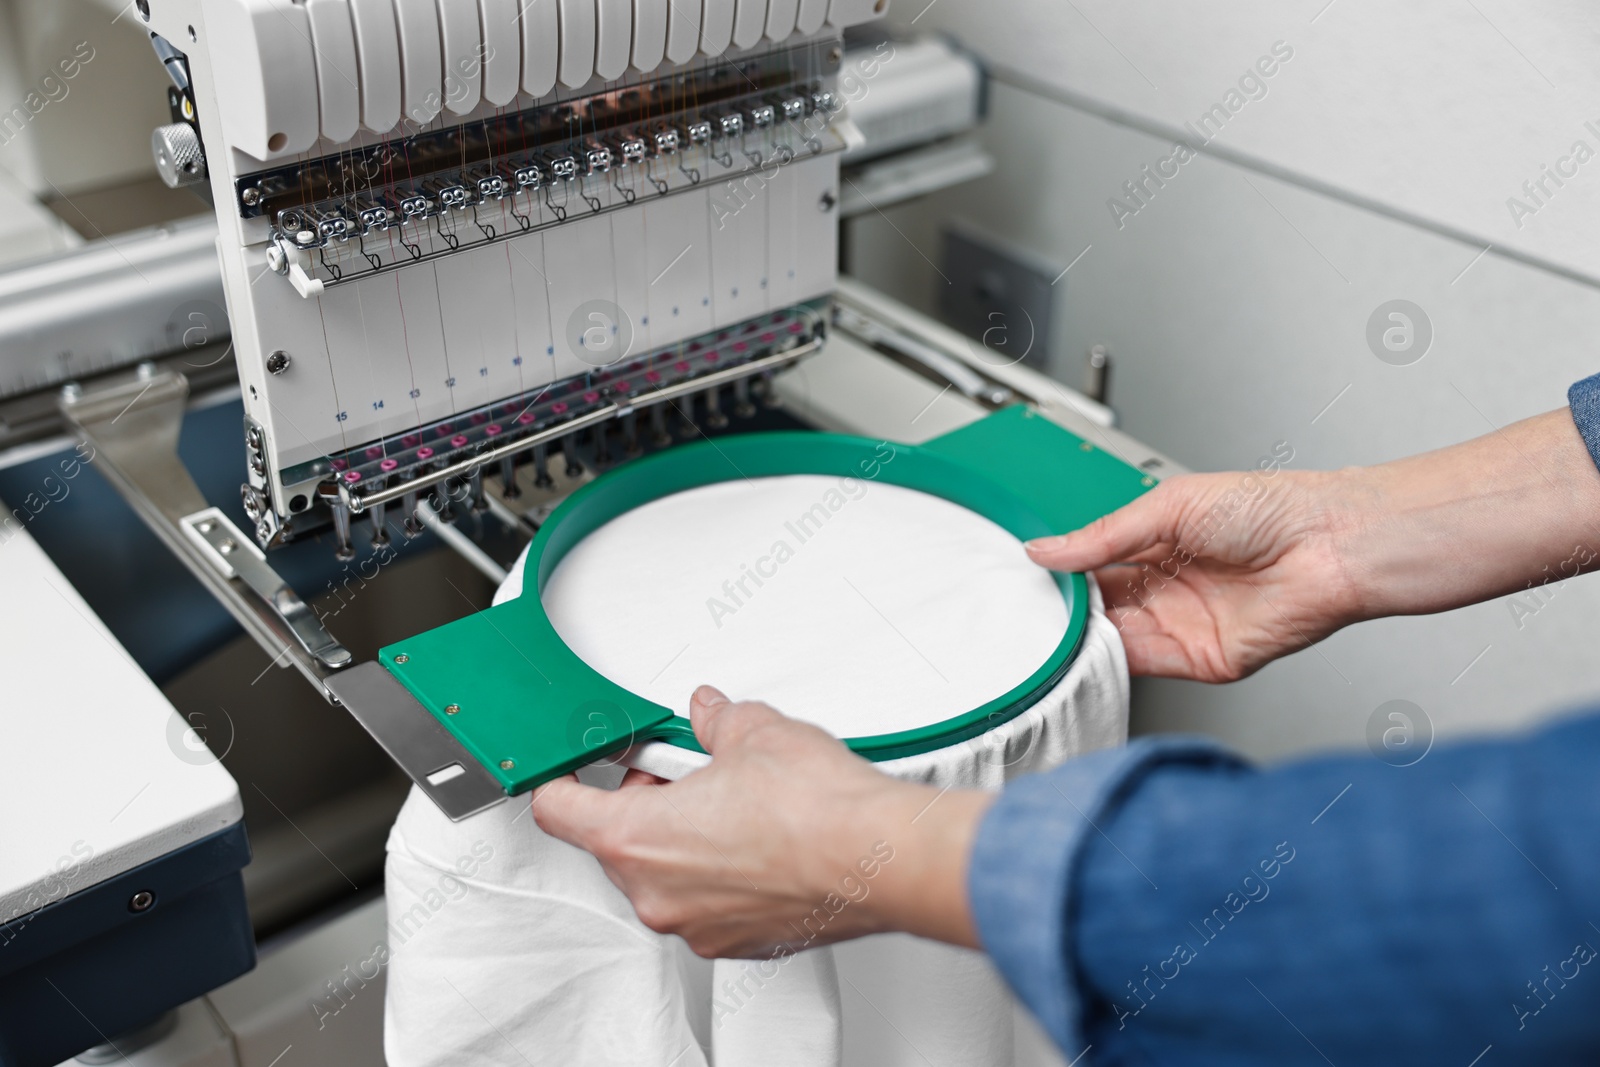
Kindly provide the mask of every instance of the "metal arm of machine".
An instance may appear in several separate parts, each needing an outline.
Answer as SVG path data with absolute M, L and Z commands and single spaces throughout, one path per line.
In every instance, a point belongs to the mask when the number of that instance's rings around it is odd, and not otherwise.
M 332 696 L 366 729 L 392 759 L 452 821 L 457 821 L 509 799 L 497 781 L 380 663 L 368 662 L 339 673 L 327 681 Z
M 352 655 L 330 635 L 307 604 L 269 564 L 263 552 L 218 509 L 208 504 L 176 450 L 189 389 L 183 374 L 161 371 L 142 379 L 89 392 L 69 392 L 59 401 L 63 418 L 94 450 L 103 472 L 134 511 L 275 661 L 294 665 L 330 703 L 344 706 L 433 800 L 455 820 L 506 799 L 495 780 L 376 662 L 351 667 Z
M 328 634 L 309 607 L 265 560 L 252 541 L 206 501 L 176 451 L 189 388 L 184 375 L 171 371 L 91 392 L 67 392 L 59 402 L 63 419 L 94 449 L 109 480 L 137 514 L 249 633 L 276 660 L 284 656 L 327 697 L 327 677 L 351 663 L 352 655 Z
M 507 799 L 503 790 L 475 759 L 377 662 L 351 666 L 352 655 L 327 632 L 310 608 L 266 560 L 265 554 L 218 509 L 208 504 L 176 450 L 189 389 L 183 374 L 155 372 L 143 378 L 89 392 L 67 392 L 59 402 L 63 419 L 93 448 L 109 480 L 134 511 L 276 662 L 286 661 L 296 667 L 330 703 L 345 707 L 425 793 L 452 819 L 461 819 Z

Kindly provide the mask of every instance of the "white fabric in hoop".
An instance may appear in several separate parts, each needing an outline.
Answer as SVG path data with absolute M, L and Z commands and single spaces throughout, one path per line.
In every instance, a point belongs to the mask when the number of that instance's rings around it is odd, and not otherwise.
M 1067 607 L 1053 577 L 1027 560 L 1019 542 L 1002 528 L 962 506 L 915 490 L 858 479 L 802 475 L 731 481 L 686 491 L 646 504 L 610 522 L 579 543 L 553 572 L 543 602 L 563 641 L 598 672 L 637 694 L 685 715 L 694 686 L 708 681 L 736 698 L 759 699 L 841 736 L 869 736 L 922 727 L 972 710 L 1003 694 L 1034 672 L 1057 646 L 1067 626 Z
M 820 1067 L 917 1063 L 1002 1067 L 1013 1062 L 1012 1005 L 1000 979 L 980 954 L 897 935 L 801 952 L 785 963 L 696 960 L 680 941 L 645 929 L 591 857 L 541 833 L 519 799 L 454 825 L 414 790 L 390 836 L 387 875 L 390 925 L 385 1054 L 393 1067 L 466 1062 Z M 694 685 L 709 681 L 736 698 L 760 699 L 847 737 L 928 725 L 980 705 L 1029 676 L 1058 644 L 1067 622 L 1061 592 L 1001 528 L 948 501 L 884 483 L 795 476 L 719 484 L 658 500 L 606 525 L 576 546 L 551 577 L 544 601 L 558 632 L 592 667 L 635 692 L 684 714 Z M 1065 677 L 1026 712 L 965 743 L 877 765 L 895 776 L 942 786 L 996 788 L 1013 777 L 1125 739 L 1128 692 L 1124 651 L 1092 585 L 1090 620 L 1077 658 Z M 654 742 L 629 752 L 624 761 L 674 779 L 695 770 L 710 757 Z M 521 560 L 496 600 L 522 592 Z M 619 769 L 585 772 L 590 781 L 615 783 Z

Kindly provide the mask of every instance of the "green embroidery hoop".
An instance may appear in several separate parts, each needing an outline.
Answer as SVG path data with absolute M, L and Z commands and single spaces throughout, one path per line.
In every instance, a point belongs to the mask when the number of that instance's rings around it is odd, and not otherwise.
M 1023 540 L 1061 530 L 1061 509 L 1037 504 L 1061 491 L 1059 484 L 1002 483 L 960 453 L 976 450 L 978 456 L 1017 433 L 1061 446 L 1058 458 L 1109 460 L 1073 436 L 1020 408 L 984 419 L 988 433 L 963 430 L 921 447 L 815 432 L 757 433 L 681 445 L 619 467 L 574 493 L 542 526 L 527 555 L 523 596 L 382 649 L 380 662 L 512 796 L 643 740 L 659 740 L 701 752 L 688 720 L 619 686 L 596 672 L 563 642 L 544 610 L 541 593 L 556 566 L 572 548 L 606 522 L 646 503 L 689 489 L 731 480 L 805 474 L 860 478 L 922 491 L 969 508 Z M 877 762 L 957 744 L 1019 714 L 1059 681 L 1073 661 L 1087 625 L 1088 586 L 1082 574 L 1054 576 L 1069 611 L 1067 631 L 1045 662 L 1005 694 L 966 713 L 909 731 L 844 739 L 854 751 Z M 1138 472 L 1112 459 L 1093 492 L 1077 494 L 1079 508 L 1104 513 L 1103 499 L 1125 501 L 1143 492 Z

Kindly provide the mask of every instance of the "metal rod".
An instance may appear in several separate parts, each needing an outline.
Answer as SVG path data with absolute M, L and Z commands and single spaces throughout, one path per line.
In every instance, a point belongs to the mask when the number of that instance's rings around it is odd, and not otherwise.
M 721 409 L 720 389 L 714 387 L 704 391 L 703 396 L 706 409 L 705 421 L 710 428 L 718 429 L 726 427 L 729 420 Z
M 520 515 L 494 494 L 490 492 L 486 498 L 490 514 L 496 519 L 509 531 L 518 532 L 530 537 L 537 533 L 537 525 L 524 516 Z
M 505 443 L 469 458 L 450 463 L 427 475 L 420 475 L 412 481 L 362 495 L 352 494 L 347 486 L 340 486 L 338 491 L 347 498 L 352 513 L 362 514 L 373 505 L 388 502 L 405 495 L 408 485 L 412 490 L 439 482 L 448 477 L 466 475 L 473 469 L 533 445 L 544 444 L 561 437 L 594 426 L 632 410 L 655 406 L 709 387 L 729 383 L 747 375 L 771 371 L 800 359 L 820 349 L 823 339 L 819 337 L 787 350 L 695 378 L 676 383 L 644 395 L 625 405 L 613 401 L 603 407 L 527 437 Z
M 659 404 L 650 408 L 651 436 L 652 444 L 658 448 L 664 448 L 672 444 L 672 438 L 666 426 L 666 409 Z
M 763 405 L 771 410 L 782 406 L 782 399 L 777 393 L 774 383 L 773 374 L 769 371 L 763 371 L 760 376 L 762 384 L 761 394 Z
M 543 489 L 551 488 L 553 481 L 548 472 L 548 450 L 546 444 L 537 444 L 531 450 L 535 476 L 534 483 L 536 488 Z
M 423 529 L 417 517 L 419 502 L 418 494 L 414 486 L 414 478 L 407 478 L 402 485 L 402 506 L 405 514 L 402 525 L 403 531 L 408 538 L 414 538 L 422 533 Z M 381 506 L 384 501 L 376 501 L 373 506 Z
M 701 431 L 694 418 L 694 394 L 684 397 L 682 403 L 674 402 L 671 406 L 678 416 L 680 433 L 689 438 L 699 436 Z
M 497 586 L 506 580 L 508 573 L 485 552 L 459 529 L 445 521 L 430 505 L 425 502 L 419 504 L 418 513 L 421 522 L 478 571 L 495 582 Z
M 622 421 L 625 455 L 630 458 L 638 456 L 642 451 L 639 439 L 638 417 L 637 412 L 630 411 L 622 416 Z
M 374 548 L 380 548 L 388 546 L 390 539 L 386 526 L 386 519 L 385 515 L 386 505 L 379 503 L 368 509 L 372 527 L 371 542 Z
M 500 475 L 502 483 L 502 495 L 509 499 L 515 499 L 521 495 L 521 491 L 516 482 L 515 473 L 515 461 L 513 455 L 507 455 L 500 458 Z
M 336 540 L 335 556 L 338 560 L 347 561 L 355 557 L 351 527 L 352 515 L 350 507 L 341 498 L 337 489 L 330 485 L 326 485 L 318 489 L 319 495 L 323 497 L 329 506 L 332 514 Z
M 577 432 L 575 431 L 562 437 L 561 444 L 564 461 L 564 470 L 566 477 L 570 479 L 578 477 L 584 472 L 577 454 Z
M 425 503 L 443 518 L 449 515 L 451 500 L 451 480 L 455 475 L 447 469 L 446 461 L 440 460 L 434 463 L 435 469 L 441 472 L 438 478 L 428 481 L 429 489 Z

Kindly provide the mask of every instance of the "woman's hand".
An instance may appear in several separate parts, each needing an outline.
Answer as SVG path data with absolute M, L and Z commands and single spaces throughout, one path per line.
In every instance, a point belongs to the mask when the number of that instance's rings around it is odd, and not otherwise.
M 1094 571 L 1125 641 L 1132 673 L 1224 682 L 1247 676 L 1271 660 L 1306 646 L 1355 621 L 1389 615 L 1437 612 L 1560 581 L 1600 567 L 1600 477 L 1566 408 L 1515 423 L 1464 444 L 1382 465 L 1327 473 L 1280 470 L 1175 477 L 1140 499 L 1079 531 L 1030 543 L 1031 557 L 1051 569 Z
M 700 687 L 690 708 L 696 736 L 714 757 L 710 765 L 673 784 L 631 770 L 618 791 L 583 786 L 571 777 L 549 783 L 533 794 L 533 815 L 546 832 L 593 853 L 651 930 L 680 935 L 704 957 L 768 957 L 883 930 L 902 930 L 970 946 L 977 944 L 966 902 L 966 861 L 979 819 L 993 797 L 898 782 L 881 773 L 822 730 L 784 717 L 764 704 L 731 702 L 714 688 Z
M 1245 677 L 1276 657 L 1306 647 L 1356 618 L 1359 600 L 1342 551 L 1342 521 L 1351 509 L 1350 493 L 1339 475 L 1277 471 L 1270 473 L 1192 475 L 1174 478 L 1129 505 L 1073 533 L 1029 542 L 1032 559 L 1053 570 L 1094 572 L 1101 586 L 1109 616 L 1120 628 L 1132 673 L 1219 682 Z

